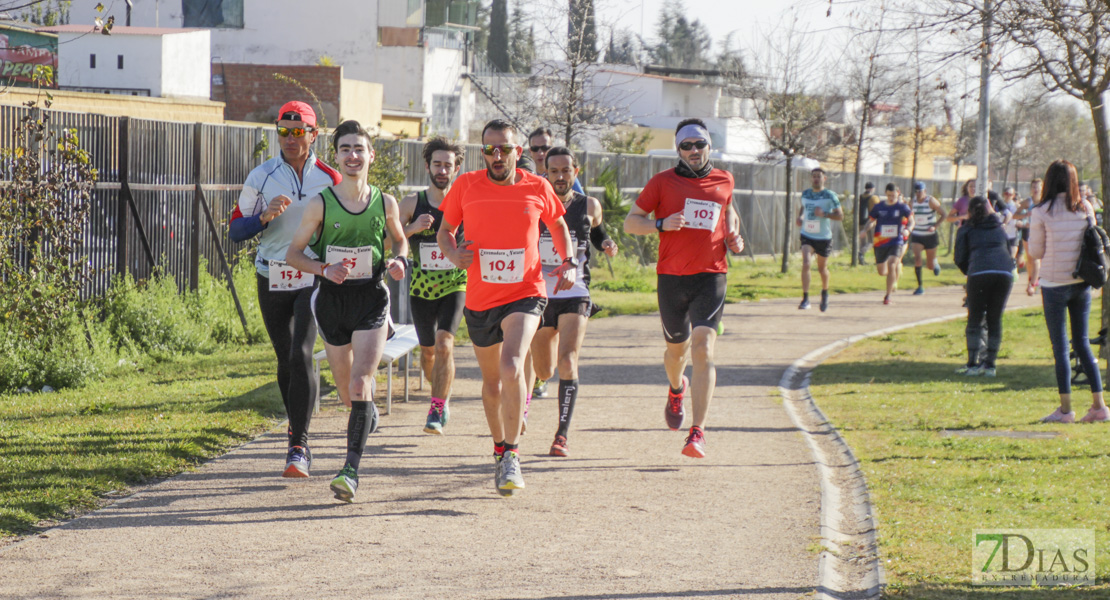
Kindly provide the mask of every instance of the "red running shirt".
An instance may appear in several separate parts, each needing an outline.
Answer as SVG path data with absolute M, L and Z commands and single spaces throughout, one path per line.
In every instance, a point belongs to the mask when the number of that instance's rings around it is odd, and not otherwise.
M 539 234 L 538 224 L 541 220 L 550 228 L 566 212 L 547 179 L 516 169 L 517 182 L 511 186 L 498 185 L 489 180 L 486 169 L 460 175 L 456 180 L 441 205 L 444 220 L 454 225 L 465 223 L 465 239 L 474 242 L 469 248 L 475 252 L 474 260 L 468 269 L 466 308 L 475 311 L 483 311 L 529 297 L 546 297 L 538 246 Z
M 637 206 L 657 219 L 668 217 L 676 213 L 685 213 L 687 225 L 680 230 L 660 232 L 660 243 L 657 273 L 671 275 L 690 275 L 702 273 L 727 273 L 726 249 L 727 210 L 732 201 L 734 182 L 732 173 L 714 168 L 706 177 L 695 179 L 682 177 L 671 169 L 655 175 L 644 188 L 636 202 Z

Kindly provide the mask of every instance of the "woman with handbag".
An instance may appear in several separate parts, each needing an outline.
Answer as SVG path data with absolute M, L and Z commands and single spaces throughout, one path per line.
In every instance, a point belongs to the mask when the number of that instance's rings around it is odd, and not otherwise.
M 955 243 L 955 263 L 966 276 L 968 319 L 966 330 L 968 361 L 957 373 L 973 376 L 995 377 L 995 363 L 1002 341 L 1002 317 L 1013 283 L 1013 263 L 1004 229 L 990 202 L 982 196 L 975 196 L 968 204 L 968 219 L 958 231 Z M 986 348 L 981 348 L 984 323 L 986 327 Z
M 1039 268 L 1030 268 L 1027 292 L 1031 296 L 1040 282 L 1044 314 L 1053 350 L 1060 406 L 1041 422 L 1073 423 L 1076 419 L 1071 404 L 1071 373 L 1068 348 L 1068 321 L 1071 329 L 1072 346 L 1085 372 L 1089 377 L 1092 394 L 1092 406 L 1080 422 L 1095 422 L 1110 421 L 1110 411 L 1104 402 L 1101 377 L 1098 365 L 1089 343 L 1088 336 L 1091 295 L 1091 286 L 1074 276 L 1087 227 L 1094 224 L 1094 209 L 1080 196 L 1076 169 L 1069 161 L 1059 160 L 1051 164 L 1046 173 L 1042 197 L 1030 214 L 1029 258 L 1040 259 Z

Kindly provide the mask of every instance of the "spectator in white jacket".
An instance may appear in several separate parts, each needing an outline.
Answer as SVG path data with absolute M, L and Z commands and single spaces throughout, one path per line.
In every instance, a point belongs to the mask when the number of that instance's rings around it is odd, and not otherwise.
M 1032 211 L 1030 221 L 1029 255 L 1031 259 L 1040 259 L 1040 267 L 1030 268 L 1027 293 L 1032 295 L 1040 281 L 1045 318 L 1053 351 L 1060 406 L 1042 422 L 1075 423 L 1075 414 L 1071 406 L 1071 372 L 1068 348 L 1068 321 L 1071 329 L 1072 346 L 1089 380 L 1092 393 L 1092 406 L 1080 422 L 1095 422 L 1110 421 L 1110 411 L 1104 401 L 1099 367 L 1089 344 L 1088 336 L 1091 295 L 1091 287 L 1073 275 L 1088 223 L 1094 223 L 1094 209 L 1080 194 L 1076 169 L 1072 164 L 1062 159 L 1050 164 L 1046 173 L 1043 195 Z

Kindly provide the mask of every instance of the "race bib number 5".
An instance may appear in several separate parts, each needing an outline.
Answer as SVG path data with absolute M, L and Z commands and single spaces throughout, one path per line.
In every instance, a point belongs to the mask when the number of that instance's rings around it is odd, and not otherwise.
M 482 280 L 491 283 L 517 283 L 523 281 L 524 271 L 524 257 L 525 249 L 498 250 L 491 250 L 483 249 L 479 250 L 480 267 Z
M 715 202 L 692 199 L 687 198 L 683 214 L 686 222 L 685 227 L 694 229 L 715 230 L 722 206 Z
M 349 248 L 329 245 L 326 251 L 327 260 L 335 265 L 341 263 L 350 271 L 346 279 L 365 279 L 373 277 L 373 256 L 372 247 Z
M 314 275 L 309 273 L 305 273 L 287 265 L 284 261 L 270 260 L 268 263 L 269 277 L 268 278 L 270 291 L 290 291 L 310 287 L 314 284 Z
M 440 249 L 438 244 L 430 242 L 422 242 L 419 246 L 420 265 L 422 270 L 428 271 L 441 270 L 450 270 L 456 268 L 454 264 L 450 261 Z

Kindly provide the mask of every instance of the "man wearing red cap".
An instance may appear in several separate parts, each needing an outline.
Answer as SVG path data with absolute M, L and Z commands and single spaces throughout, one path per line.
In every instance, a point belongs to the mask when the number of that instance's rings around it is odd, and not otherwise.
M 313 376 L 312 355 L 317 331 L 310 304 L 311 295 L 316 286 L 315 275 L 290 268 L 284 261 L 287 250 L 310 199 L 329 186 L 338 184 L 341 179 L 339 173 L 318 159 L 312 149 L 317 133 L 315 111 L 305 102 L 291 101 L 281 107 L 276 125 L 280 141 L 281 153 L 252 170 L 248 176 L 230 222 L 230 238 L 239 243 L 260 235 L 255 260 L 259 306 L 278 361 L 277 369 L 279 388 L 289 421 L 289 446 L 283 477 L 308 477 L 311 463 L 311 454 L 308 447 L 308 430 L 319 381 Z

